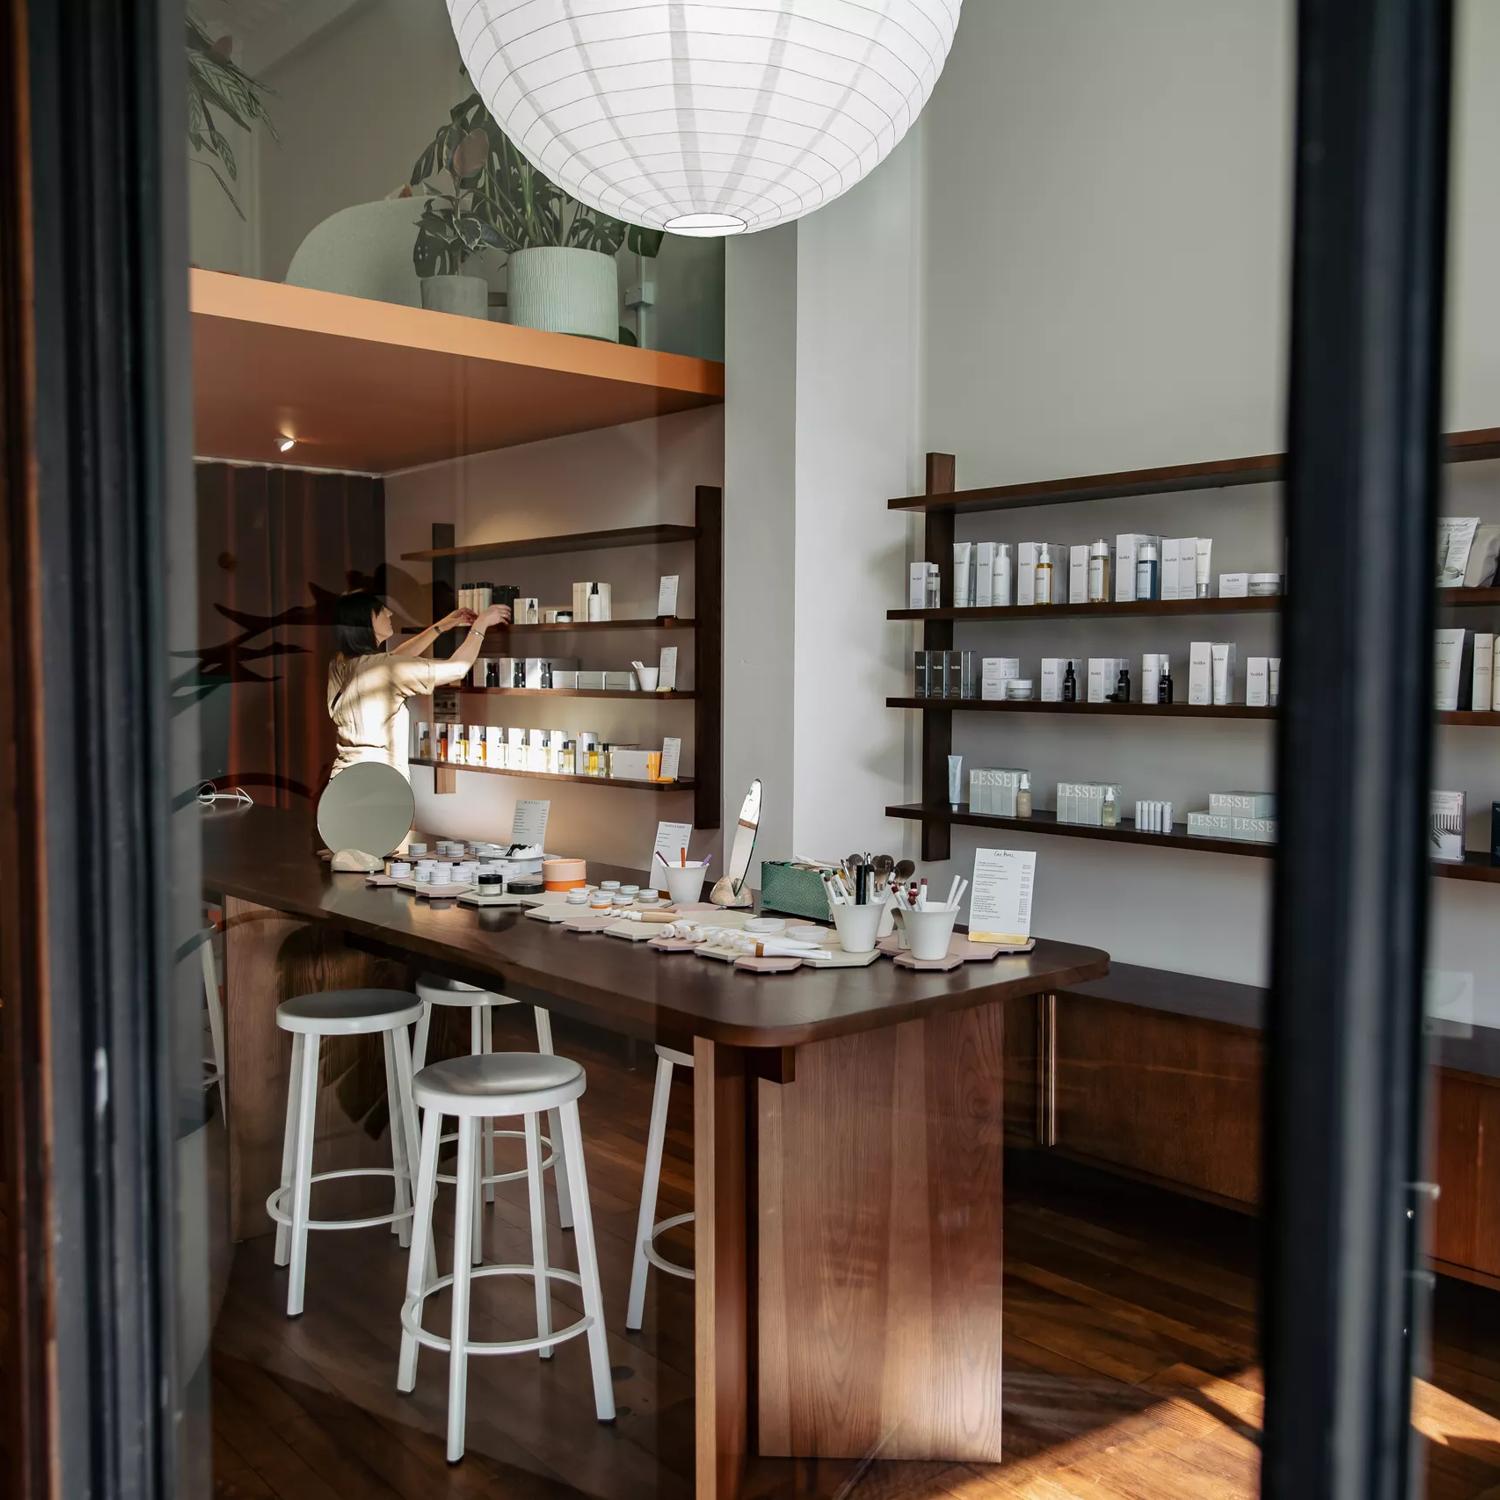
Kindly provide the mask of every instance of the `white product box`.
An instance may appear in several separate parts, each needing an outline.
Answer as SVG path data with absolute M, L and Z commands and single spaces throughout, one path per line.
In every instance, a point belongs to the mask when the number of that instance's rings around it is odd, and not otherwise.
M 995 542 L 979 542 L 974 545 L 972 568 L 974 603 L 975 607 L 989 607 L 993 601 L 994 566 L 996 547 Z
M 1158 653 L 1142 654 L 1141 663 L 1141 675 L 1140 686 L 1142 704 L 1158 704 L 1162 656 Z
M 502 728 L 490 726 L 485 729 L 485 747 L 486 763 L 492 767 L 503 767 L 506 762 L 504 738 Z
M 1112 658 L 1088 658 L 1086 702 L 1091 703 L 1102 703 L 1106 701 L 1108 692 L 1112 691 L 1115 672 Z
M 921 609 L 926 607 L 927 595 L 927 581 L 930 564 L 923 562 L 916 562 L 909 565 L 908 609 Z
M 1435 648 L 1434 707 L 1441 712 L 1458 710 L 1463 663 L 1468 632 L 1462 629 L 1443 629 L 1435 632 Z
M 1179 599 L 1196 599 L 1196 581 L 1197 537 L 1177 538 L 1177 560 L 1175 574 L 1175 592 L 1170 596 Z
M 1493 677 L 1495 650 L 1495 637 L 1493 633 L 1476 632 L 1474 639 L 1471 703 L 1471 708 L 1477 712 L 1489 712 L 1493 706 Z
M 644 781 L 648 779 L 649 771 L 648 757 L 651 752 L 643 749 L 617 748 L 611 751 L 610 777 L 614 779 Z
M 1464 858 L 1466 806 L 1464 792 L 1432 791 L 1430 795 L 1430 845 L 1435 859 L 1461 862 Z
M 1189 812 L 1187 820 L 1187 831 L 1190 836 L 1228 839 L 1234 837 L 1232 825 L 1234 820 L 1227 816 L 1218 816 L 1205 812 Z
M 1161 600 L 1172 600 L 1178 598 L 1178 578 L 1181 541 L 1176 538 L 1165 538 L 1161 545 Z
M 1192 706 L 1212 706 L 1212 642 L 1191 642 L 1190 651 L 1188 691 L 1188 703 Z
M 1068 659 L 1043 658 L 1041 668 L 1040 701 L 1056 703 L 1061 701 L 1061 686 Z
M 1016 558 L 1015 597 L 1017 606 L 1029 606 L 1035 603 L 1035 573 L 1039 550 L 1043 544 L 1032 542 L 1017 543 Z
M 1275 842 L 1277 825 L 1274 818 L 1263 817 L 1235 816 L 1230 819 L 1231 827 L 1230 837 L 1240 840 L 1269 843 Z
M 1265 792 L 1232 791 L 1221 793 L 1210 793 L 1209 810 L 1211 815 L 1263 819 L 1275 818 L 1276 813 L 1276 799 L 1274 794 Z
M 1070 546 L 1069 550 L 1068 589 L 1068 602 L 1073 604 L 1088 603 L 1088 589 L 1089 549 L 1088 544 Z
M 1005 682 L 1020 677 L 1020 660 L 1015 658 L 983 658 L 981 668 L 981 698 L 990 701 L 1003 700 L 1005 695 Z
M 1269 657 L 1249 657 L 1247 661 L 1246 692 L 1246 707 L 1268 707 L 1270 703 L 1269 686 Z
M 1115 598 L 1117 602 L 1134 602 L 1136 598 L 1136 564 L 1142 544 L 1149 541 L 1156 544 L 1160 555 L 1161 538 L 1156 534 L 1123 533 L 1116 536 L 1115 563 Z
M 1239 572 L 1237 573 L 1221 573 L 1218 578 L 1219 586 L 1219 598 L 1239 598 L 1248 597 L 1249 589 L 1249 572 Z

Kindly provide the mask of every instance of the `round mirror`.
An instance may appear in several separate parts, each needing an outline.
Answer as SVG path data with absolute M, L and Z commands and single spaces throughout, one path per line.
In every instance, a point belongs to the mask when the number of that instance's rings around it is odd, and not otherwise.
M 318 802 L 317 829 L 326 846 L 336 855 L 346 851 L 358 851 L 378 861 L 399 847 L 411 828 L 414 816 L 414 796 L 409 782 L 394 768 L 378 761 L 355 764 L 331 779 Z

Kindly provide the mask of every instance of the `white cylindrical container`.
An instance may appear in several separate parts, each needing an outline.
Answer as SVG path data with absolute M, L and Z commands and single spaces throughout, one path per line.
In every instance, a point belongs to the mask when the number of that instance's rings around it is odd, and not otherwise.
M 513 325 L 619 342 L 619 293 L 615 258 L 600 252 L 568 247 L 538 247 L 511 252 L 509 257 L 507 299 L 510 321 Z

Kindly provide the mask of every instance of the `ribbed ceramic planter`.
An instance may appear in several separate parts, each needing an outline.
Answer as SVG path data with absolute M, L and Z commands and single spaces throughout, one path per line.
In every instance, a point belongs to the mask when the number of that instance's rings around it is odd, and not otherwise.
M 481 319 L 488 319 L 488 284 L 483 278 L 458 274 L 426 277 L 421 280 L 422 305 L 428 309 Z
M 557 247 L 541 247 L 512 252 L 508 260 L 508 307 L 511 324 L 617 342 L 619 329 L 617 272 L 614 258 L 596 251 Z

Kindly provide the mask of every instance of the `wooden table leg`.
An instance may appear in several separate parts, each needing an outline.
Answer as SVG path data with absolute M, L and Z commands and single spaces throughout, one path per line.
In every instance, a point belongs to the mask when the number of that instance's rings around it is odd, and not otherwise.
M 742 1489 L 749 1450 L 749 1410 L 751 1383 L 749 1322 L 750 1194 L 754 1189 L 747 1126 L 748 1089 L 746 1053 L 698 1037 L 694 1045 L 696 1488 L 697 1500 L 736 1500 Z
M 410 988 L 405 964 L 350 950 L 334 931 L 237 898 L 223 902 L 230 1213 L 231 1236 L 237 1241 L 273 1231 L 264 1202 L 279 1181 L 291 1039 L 275 1025 L 276 1005 L 297 994 L 351 987 Z M 341 1038 L 324 1072 L 317 1117 L 318 1170 L 390 1165 L 390 1148 L 386 1137 L 383 1056 L 378 1038 Z M 368 1180 L 329 1184 L 322 1201 L 333 1215 L 349 1212 L 379 1190 Z
M 756 1282 L 751 1322 L 757 1337 L 754 1451 L 764 1455 L 998 1461 L 1001 1456 L 1001 1356 L 1003 1109 L 1003 1006 L 996 1004 L 799 1047 L 793 1084 L 758 1086 Z

